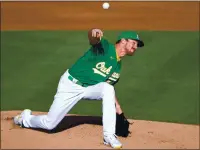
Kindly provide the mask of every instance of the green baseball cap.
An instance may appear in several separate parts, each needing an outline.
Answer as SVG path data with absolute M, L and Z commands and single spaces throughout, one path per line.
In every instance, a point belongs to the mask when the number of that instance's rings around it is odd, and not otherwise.
M 139 37 L 137 33 L 133 31 L 123 31 L 125 32 L 120 33 L 117 39 L 118 41 L 124 38 L 125 39 L 130 39 L 138 41 L 138 47 L 143 47 L 144 46 L 144 42 L 143 41 L 139 39 Z

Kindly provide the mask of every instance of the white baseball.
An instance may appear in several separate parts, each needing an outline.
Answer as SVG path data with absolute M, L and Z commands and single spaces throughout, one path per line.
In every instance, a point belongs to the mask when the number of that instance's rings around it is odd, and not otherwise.
M 108 2 L 104 2 L 106 3 L 103 3 L 103 9 L 108 9 L 110 6 Z

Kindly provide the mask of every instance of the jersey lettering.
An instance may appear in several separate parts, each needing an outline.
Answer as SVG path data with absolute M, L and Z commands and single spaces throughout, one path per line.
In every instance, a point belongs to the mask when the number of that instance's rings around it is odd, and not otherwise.
M 120 76 L 120 74 L 115 72 L 112 74 L 112 75 L 113 78 L 117 78 L 117 80 Z
M 113 81 L 117 81 L 117 80 L 111 77 L 108 78 Z
M 95 68 L 93 68 L 94 73 L 98 74 L 104 77 L 106 77 L 106 75 L 97 69 Z
M 108 68 L 105 67 L 105 62 L 100 62 L 96 64 L 96 68 L 93 68 L 94 73 L 100 74 L 101 75 L 105 77 L 106 77 L 106 75 L 110 74 L 110 72 L 112 68 L 112 66 L 111 66 Z

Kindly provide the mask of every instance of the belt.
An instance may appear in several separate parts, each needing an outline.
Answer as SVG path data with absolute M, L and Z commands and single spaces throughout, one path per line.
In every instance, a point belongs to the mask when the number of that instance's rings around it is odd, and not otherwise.
M 68 77 L 69 81 L 70 80 L 74 83 L 79 85 L 82 86 L 83 86 L 83 83 L 82 83 L 70 75 Z

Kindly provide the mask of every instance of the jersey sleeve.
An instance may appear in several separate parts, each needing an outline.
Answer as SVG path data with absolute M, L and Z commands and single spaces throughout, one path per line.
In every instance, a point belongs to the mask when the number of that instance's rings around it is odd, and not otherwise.
M 109 79 L 106 81 L 106 82 L 113 86 L 117 85 L 115 84 L 118 83 L 119 79 L 115 80 L 117 81 L 113 81 Z
M 101 40 L 102 49 L 103 48 L 105 52 L 108 52 L 109 48 L 110 44 L 111 45 L 107 39 L 103 38 Z
M 107 39 L 103 38 L 102 37 L 101 42 L 102 46 L 105 47 L 109 46 L 109 41 Z
M 101 56 L 101 54 L 105 55 L 109 55 L 109 50 L 112 44 L 110 43 L 109 42 L 109 41 L 104 38 L 102 38 L 100 42 L 98 44 L 91 46 L 90 51 L 94 52 L 92 53 L 98 56 Z

